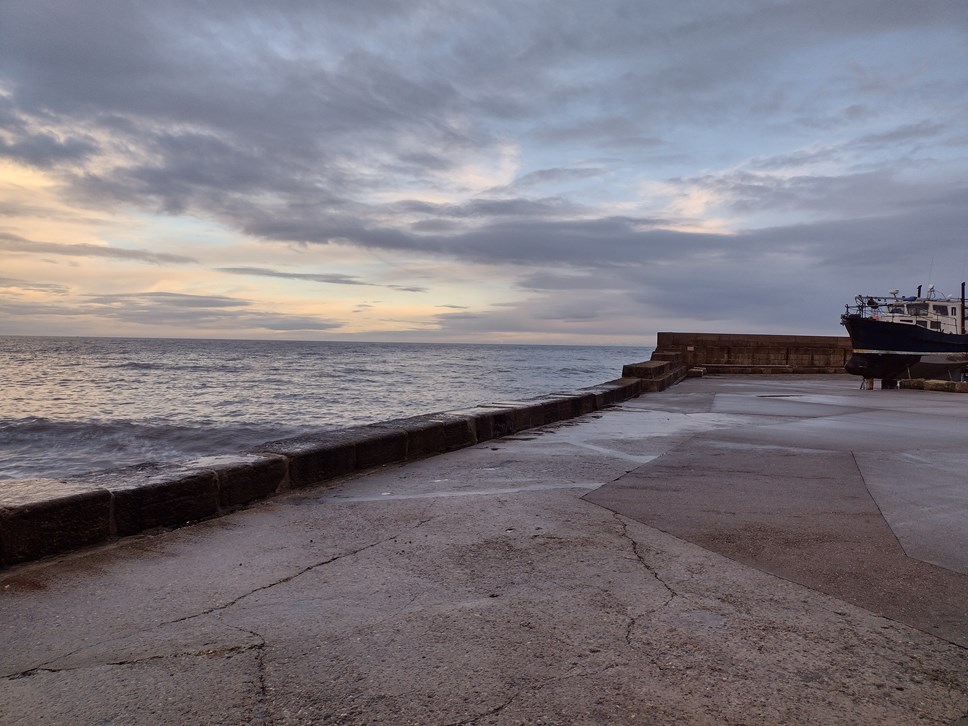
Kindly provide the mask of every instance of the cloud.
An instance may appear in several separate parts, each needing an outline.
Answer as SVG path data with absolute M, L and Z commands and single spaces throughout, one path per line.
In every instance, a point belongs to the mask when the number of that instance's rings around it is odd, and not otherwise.
M 517 179 L 511 184 L 502 189 L 492 190 L 496 192 L 515 190 L 521 190 L 549 185 L 556 185 L 576 181 L 583 181 L 601 176 L 607 171 L 602 168 L 556 168 L 554 169 L 543 169 L 528 173 Z
M 272 331 L 326 331 L 340 328 L 342 324 L 338 322 L 309 316 L 283 314 L 255 309 L 252 301 L 220 295 L 198 295 L 164 292 L 143 292 L 87 296 L 78 310 L 61 312 L 72 315 L 95 315 L 127 324 L 154 327 L 189 327 L 200 330 L 225 329 L 260 329 Z
M 45 168 L 65 163 L 79 163 L 97 153 L 99 149 L 98 145 L 90 138 L 76 137 L 60 138 L 48 133 L 28 133 L 23 134 L 15 143 L 8 143 L 0 139 L 0 157 L 5 157 L 28 165 Z
M 386 287 L 400 291 L 411 292 L 427 292 L 426 287 L 391 284 L 387 285 L 362 281 L 356 276 L 341 274 L 307 273 L 284 272 L 266 268 L 244 267 L 236 267 L 234 268 L 217 268 L 215 270 L 229 274 L 249 275 L 311 281 L 326 284 Z
M 0 156 L 42 174 L 44 193 L 105 220 L 200 220 L 241 241 L 216 271 L 249 277 L 247 290 L 270 278 L 421 293 L 438 317 L 386 312 L 421 330 L 435 322 L 441 335 L 536 334 L 594 336 L 646 324 L 781 325 L 767 300 L 795 300 L 804 327 L 832 317 L 809 303 L 924 262 L 923 244 L 936 251 L 939 270 L 959 256 L 967 217 L 962 100 L 968 92 L 968 56 L 963 35 L 968 9 L 962 0 L 781 3 L 765 0 L 647 4 L 622 1 L 461 4 L 432 1 L 343 3 L 77 3 L 13 0 L 0 9 Z M 298 314 L 280 317 L 214 287 L 173 285 L 174 272 L 144 287 L 201 291 L 197 296 L 145 293 L 84 298 L 84 315 L 206 329 L 237 323 L 269 330 L 333 330 L 339 323 Z M 193 257 L 104 245 L 69 243 L 71 236 L 28 231 L 27 216 L 42 228 L 55 214 L 22 186 L 16 204 L 1 205 L 0 249 L 20 254 L 14 277 L 27 279 L 28 256 L 41 254 L 170 266 L 198 263 Z M 324 273 L 297 265 L 348 245 L 382 265 L 379 277 L 328 257 Z M 291 244 L 286 260 L 250 251 L 252 241 Z M 413 272 L 428 261 L 464 281 L 469 300 L 456 297 L 451 274 Z
M 68 294 L 69 290 L 66 286 L 54 283 L 47 283 L 10 278 L 0 277 L 0 290 L 39 292 L 62 296 Z
M 118 307 L 125 306 L 133 306 L 154 307 L 163 306 L 178 309 L 212 309 L 248 307 L 252 304 L 247 301 L 224 296 L 206 295 L 196 295 L 180 293 L 160 292 L 143 292 L 139 293 L 122 293 L 103 295 L 91 295 L 86 298 L 92 304 Z
M 83 243 L 72 244 L 51 242 L 40 242 L 27 239 L 11 233 L 0 232 L 0 249 L 29 254 L 48 254 L 76 257 L 101 257 L 146 262 L 153 264 L 181 264 L 196 263 L 196 259 L 186 256 L 152 252 L 145 250 L 112 247 Z
M 343 274 L 324 274 L 283 272 L 265 268 L 243 267 L 230 267 L 226 268 L 216 268 L 217 271 L 229 274 L 262 276 L 289 279 L 304 280 L 328 284 L 345 285 L 370 285 L 371 283 L 364 282 L 357 277 Z

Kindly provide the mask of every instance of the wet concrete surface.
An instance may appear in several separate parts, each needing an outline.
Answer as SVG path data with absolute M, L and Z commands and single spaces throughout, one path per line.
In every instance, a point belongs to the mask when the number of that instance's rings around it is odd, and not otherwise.
M 967 437 L 968 398 L 921 391 L 859 391 L 851 377 L 766 377 L 696 378 L 598 414 L 342 481 L 335 488 L 298 491 L 222 518 L 4 571 L 0 582 L 0 724 L 69 723 L 579 724 L 954 723 L 968 714 L 968 669 L 964 525 L 968 518 L 968 486 L 959 469 Z

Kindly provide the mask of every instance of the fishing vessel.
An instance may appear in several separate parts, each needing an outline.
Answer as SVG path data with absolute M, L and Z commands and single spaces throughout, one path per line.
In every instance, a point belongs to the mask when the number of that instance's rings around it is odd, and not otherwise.
M 923 297 L 920 285 L 915 296 L 900 296 L 898 290 L 891 290 L 887 296 L 857 295 L 854 305 L 847 304 L 840 320 L 846 328 L 852 343 L 852 355 L 845 365 L 846 372 L 866 378 L 893 380 L 905 378 L 938 378 L 960 379 L 968 361 L 968 336 L 966 326 L 965 283 L 961 283 L 961 297 L 943 296 L 931 285 Z

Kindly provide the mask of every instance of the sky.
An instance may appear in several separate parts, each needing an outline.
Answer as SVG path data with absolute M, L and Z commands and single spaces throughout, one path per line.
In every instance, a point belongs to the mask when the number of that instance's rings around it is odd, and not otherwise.
M 293 1 L 0 0 L 0 334 L 609 345 L 651 345 L 657 331 L 844 335 L 838 316 L 856 294 L 912 293 L 921 283 L 955 295 L 968 274 L 968 3 L 963 0 L 701 0 Z

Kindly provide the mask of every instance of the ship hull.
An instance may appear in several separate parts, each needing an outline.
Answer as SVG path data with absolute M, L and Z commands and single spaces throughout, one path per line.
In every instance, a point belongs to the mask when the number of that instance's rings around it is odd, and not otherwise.
M 930 375 L 957 370 L 965 367 L 968 354 L 968 336 L 934 331 L 915 325 L 883 321 L 857 316 L 845 316 L 844 323 L 852 342 L 853 354 L 845 366 L 848 373 L 869 378 L 894 379 L 905 377 L 919 377 L 918 368 L 933 371 Z

